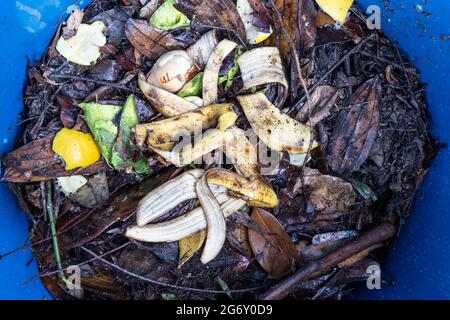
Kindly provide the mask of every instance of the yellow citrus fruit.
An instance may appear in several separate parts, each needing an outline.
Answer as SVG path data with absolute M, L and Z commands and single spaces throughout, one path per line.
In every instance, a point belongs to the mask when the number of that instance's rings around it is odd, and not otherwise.
M 335 20 L 341 23 L 344 23 L 346 19 L 347 15 L 348 12 L 354 0 L 316 0 L 317 4 L 319 5 L 321 9 Z
M 52 148 L 55 153 L 62 157 L 66 164 L 65 169 L 68 171 L 76 168 L 88 166 L 96 162 L 100 159 L 100 152 L 98 147 L 90 133 L 85 133 L 72 129 L 62 128 L 56 135 L 53 141 Z

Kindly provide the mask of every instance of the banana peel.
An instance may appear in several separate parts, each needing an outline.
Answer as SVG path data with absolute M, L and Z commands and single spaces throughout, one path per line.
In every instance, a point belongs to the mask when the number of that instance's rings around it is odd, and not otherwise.
M 217 125 L 219 117 L 225 113 L 233 111 L 233 105 L 228 103 L 222 104 L 215 104 L 200 108 L 194 111 L 187 112 L 175 117 L 170 118 L 145 124 L 140 124 L 135 126 L 134 133 L 136 145 L 140 148 L 144 148 L 146 143 L 148 148 L 156 148 L 165 151 L 170 151 L 179 137 L 186 134 L 192 135 L 197 130 L 214 127 Z
M 242 107 L 247 118 L 252 128 L 258 137 L 270 148 L 277 151 L 286 151 L 292 154 L 302 154 L 306 153 L 311 149 L 317 146 L 317 143 L 313 141 L 311 148 L 309 148 L 310 141 L 312 141 L 312 134 L 310 128 L 283 113 L 271 103 L 263 92 L 259 92 L 254 94 L 238 96 L 237 99 Z
M 243 199 L 247 201 L 249 205 L 260 207 L 272 208 L 277 206 L 279 201 L 277 195 L 270 185 L 268 184 L 260 178 L 252 179 L 246 178 L 235 173 L 221 168 L 213 168 L 208 171 L 207 178 L 208 183 L 224 187 L 234 196 Z

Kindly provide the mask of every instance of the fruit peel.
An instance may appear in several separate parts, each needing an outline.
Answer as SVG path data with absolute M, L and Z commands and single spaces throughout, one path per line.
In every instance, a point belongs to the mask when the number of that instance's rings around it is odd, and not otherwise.
M 86 167 L 95 163 L 100 159 L 100 152 L 98 147 L 94 140 L 93 136 L 89 133 L 85 133 L 72 129 L 62 128 L 56 135 L 52 144 L 52 150 L 62 158 L 65 162 L 65 170 L 69 171 L 76 168 L 82 167 Z

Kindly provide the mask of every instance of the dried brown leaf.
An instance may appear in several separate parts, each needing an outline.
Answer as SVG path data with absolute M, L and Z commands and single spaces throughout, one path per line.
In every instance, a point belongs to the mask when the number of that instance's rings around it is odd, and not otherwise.
M 107 169 L 107 165 L 101 160 L 90 166 L 69 171 L 65 170 L 64 165 L 57 155 L 52 151 L 52 143 L 54 136 L 52 135 L 31 142 L 5 155 L 3 159 L 6 169 L 2 180 L 13 182 L 32 182 L 50 180 L 57 177 L 95 173 Z
M 301 54 L 303 55 L 307 52 L 314 46 L 316 39 L 317 34 L 316 19 L 318 13 L 313 0 L 302 0 L 298 9 L 298 28 L 299 32 L 296 39 L 300 42 L 299 46 Z
M 348 211 L 355 203 L 357 195 L 353 188 L 352 184 L 347 182 L 340 178 L 327 175 L 322 175 L 318 170 L 307 167 L 304 167 L 303 178 L 298 180 L 293 190 L 303 190 L 302 185 L 302 180 L 309 191 L 308 199 L 311 203 L 315 212 L 335 212 Z
M 379 124 L 379 112 L 378 107 L 381 100 L 381 82 L 379 77 L 374 77 L 366 82 L 358 88 L 350 98 L 349 107 L 341 111 L 338 117 L 337 123 L 333 131 L 328 151 L 328 161 L 332 169 L 337 172 L 342 174 L 357 171 L 366 160 L 375 141 Z
M 254 208 L 251 217 L 254 222 L 266 232 L 264 235 L 251 229 L 248 230 L 248 234 L 251 247 L 256 259 L 259 263 L 271 276 L 278 277 L 286 275 L 298 266 L 299 262 L 299 257 L 295 246 L 290 238 L 278 221 L 273 215 L 266 211 L 258 208 Z
M 198 23 L 202 26 L 221 30 L 225 30 L 234 33 L 240 40 L 244 44 L 246 44 L 246 34 L 244 25 L 238 12 L 234 1 L 230 0 L 178 0 L 175 6 L 178 10 L 184 14 L 190 19 L 196 23 Z
M 104 33 L 107 38 L 109 44 L 113 46 L 118 46 L 125 36 L 125 25 L 128 19 L 132 16 L 133 10 L 131 7 L 125 6 L 118 6 L 116 7 L 102 12 L 89 20 L 90 23 L 97 21 L 103 21 L 106 27 Z
M 305 103 L 296 116 L 296 120 L 305 123 L 314 127 L 317 123 L 321 121 L 330 115 L 330 110 L 335 104 L 339 96 L 339 92 L 337 88 L 325 85 L 316 88 L 310 96 L 311 110 L 308 109 L 308 105 L 309 104 Z
M 130 42 L 140 53 L 149 58 L 155 60 L 164 53 L 168 51 L 180 49 L 185 49 L 190 45 L 196 41 L 195 37 L 193 35 L 186 31 L 177 36 L 172 33 L 157 29 L 150 26 L 148 22 L 144 20 L 128 19 L 125 26 L 125 32 L 126 36 Z

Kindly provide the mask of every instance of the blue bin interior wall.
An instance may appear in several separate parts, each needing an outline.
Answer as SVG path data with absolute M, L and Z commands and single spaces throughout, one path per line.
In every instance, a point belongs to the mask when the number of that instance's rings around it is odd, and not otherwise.
M 396 279 L 397 285 L 393 288 L 383 286 L 383 290 L 372 292 L 360 290 L 357 297 L 390 299 L 405 298 L 450 298 L 450 209 L 450 175 L 447 168 L 450 158 L 448 150 L 443 150 L 435 161 L 415 203 L 411 217 L 407 221 L 383 269 L 387 274 L 387 278 Z M 382 28 L 393 39 L 413 58 L 422 73 L 422 81 L 428 83 L 428 96 L 435 135 L 442 141 L 450 142 L 450 114 L 448 110 L 450 102 L 450 19 L 450 2 L 441 0 L 401 0 L 393 1 L 371 0 L 359 0 L 361 6 L 379 5 L 382 11 Z M 20 120 L 18 114 L 23 108 L 22 91 L 26 75 L 27 59 L 34 60 L 41 56 L 56 30 L 57 22 L 74 0 L 10 0 L 1 2 L 0 27 L 0 102 L 0 155 L 11 150 L 18 129 L 16 125 Z M 24 286 L 26 281 L 37 274 L 37 268 L 29 249 L 0 260 L 0 299 L 41 299 L 50 297 L 38 279 Z M 5 183 L 0 183 L 0 254 L 21 246 L 26 239 L 29 225 L 23 213 Z M 76 3 L 81 6 L 90 1 L 83 0 Z M 420 8 L 432 15 L 425 15 Z M 449 40 L 441 40 L 445 36 Z

